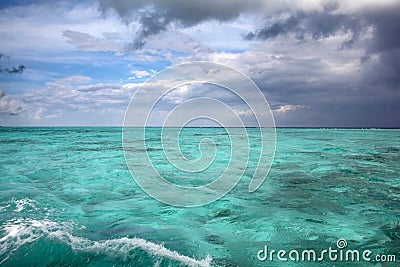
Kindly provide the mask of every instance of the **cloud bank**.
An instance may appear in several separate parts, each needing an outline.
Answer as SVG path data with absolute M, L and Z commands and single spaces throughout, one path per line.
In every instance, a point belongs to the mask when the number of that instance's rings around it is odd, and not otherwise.
M 397 36 L 400 31 L 400 2 L 392 0 L 377 1 L 373 0 L 357 1 L 301 0 L 295 1 L 255 0 L 250 3 L 243 1 L 177 1 L 149 0 L 123 1 L 101 0 L 67 4 L 40 2 L 28 5 L 10 5 L 0 9 L 0 38 L 3 52 L 11 57 L 2 69 L 0 85 L 8 94 L 2 97 L 2 117 L 15 114 L 8 119 L 16 123 L 24 123 L 35 117 L 38 123 L 50 122 L 56 124 L 73 117 L 81 124 L 98 124 L 106 114 L 108 122 L 118 121 L 135 89 L 154 73 L 174 64 L 199 60 L 207 60 L 229 65 L 244 73 L 254 80 L 268 99 L 274 112 L 278 126 L 389 127 L 400 127 L 400 40 Z M 15 101 L 20 101 L 25 112 L 10 108 L 11 95 Z M 178 91 L 168 99 L 174 103 L 181 100 Z M 29 70 L 17 67 L 19 62 L 29 65 Z M 23 75 L 8 75 L 23 71 Z M 197 95 L 189 90 L 186 95 Z M 216 90 L 210 90 L 210 94 L 217 94 Z M 17 122 L 21 118 L 27 118 L 21 122 Z

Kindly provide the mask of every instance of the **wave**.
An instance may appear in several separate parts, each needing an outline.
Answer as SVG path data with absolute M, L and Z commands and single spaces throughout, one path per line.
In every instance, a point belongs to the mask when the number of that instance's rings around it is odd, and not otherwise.
M 71 233 L 74 228 L 74 224 L 70 223 L 59 223 L 46 219 L 42 220 L 30 219 L 24 219 L 21 218 L 7 221 L 1 226 L 1 231 L 6 234 L 0 238 L 0 265 L 9 259 L 16 250 L 25 244 L 34 242 L 41 238 L 46 238 L 53 239 L 68 245 L 75 251 L 79 251 L 101 253 L 112 255 L 117 254 L 123 256 L 129 255 L 131 251 L 138 248 L 155 257 L 164 258 L 189 266 L 197 266 L 204 267 L 211 266 L 212 259 L 210 255 L 204 259 L 200 260 L 179 254 L 178 252 L 168 249 L 162 245 L 151 242 L 141 238 L 131 238 L 125 237 L 113 239 L 95 241 L 82 237 L 75 236 Z

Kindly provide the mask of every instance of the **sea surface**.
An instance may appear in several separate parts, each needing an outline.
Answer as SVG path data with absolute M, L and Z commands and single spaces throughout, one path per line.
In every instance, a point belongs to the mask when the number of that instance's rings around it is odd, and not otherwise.
M 261 262 L 256 255 L 267 246 L 269 250 L 311 250 L 320 251 L 331 247 L 337 249 L 337 240 L 346 239 L 348 249 L 371 250 L 373 255 L 395 255 L 398 263 L 358 262 L 348 263 L 323 259 L 318 266 L 400 266 L 400 129 L 318 129 L 278 128 L 275 157 L 268 177 L 257 191 L 249 194 L 248 185 L 257 162 L 253 152 L 243 178 L 231 192 L 219 200 L 204 206 L 189 208 L 172 207 L 150 197 L 136 184 L 126 165 L 121 138 L 122 128 L 15 128 L 1 127 L 0 132 L 0 266 L 7 266 L 314 266 L 314 262 L 266 260 Z M 182 132 L 182 153 L 195 158 L 200 156 L 197 145 L 203 136 L 216 138 L 217 154 L 223 158 L 213 162 L 212 173 L 223 171 L 225 158 L 229 153 L 229 138 L 223 138 L 227 131 L 217 128 L 190 128 Z M 177 183 L 201 182 L 214 177 L 201 174 L 179 178 L 166 160 L 155 160 L 156 169 Z M 159 137 L 160 128 L 154 128 L 147 133 L 149 153 L 163 152 Z M 258 129 L 248 129 L 250 135 L 256 133 Z

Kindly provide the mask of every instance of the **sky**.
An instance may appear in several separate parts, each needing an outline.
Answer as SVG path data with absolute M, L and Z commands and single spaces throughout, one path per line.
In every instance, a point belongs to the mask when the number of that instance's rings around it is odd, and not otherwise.
M 209 61 L 224 64 L 238 70 L 254 81 L 268 101 L 277 127 L 400 127 L 400 0 L 366 0 L 362 1 L 334 0 L 256 0 L 250 1 L 228 0 L 192 0 L 169 0 L 29 1 L 0 1 L 0 126 L 122 126 L 129 101 L 149 78 L 166 68 L 182 63 L 198 61 Z M 218 99 L 235 109 L 243 104 L 216 86 L 183 86 L 170 91 L 154 110 L 153 125 L 162 125 L 164 116 L 175 106 L 197 97 L 205 96 Z M 246 117 L 247 110 L 240 108 L 238 114 Z M 192 109 L 205 109 L 194 105 Z

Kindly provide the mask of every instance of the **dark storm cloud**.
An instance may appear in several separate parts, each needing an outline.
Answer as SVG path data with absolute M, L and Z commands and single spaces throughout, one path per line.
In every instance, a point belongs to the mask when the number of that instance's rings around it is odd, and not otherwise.
M 367 49 L 367 53 L 378 53 L 385 50 L 392 49 L 396 49 L 400 47 L 400 39 L 398 34 L 400 31 L 400 3 L 378 7 L 371 9 L 361 9 L 355 12 L 348 14 L 338 12 L 339 4 L 335 2 L 328 2 L 324 7 L 322 11 L 298 11 L 291 15 L 287 18 L 279 20 L 273 23 L 268 23 L 262 28 L 250 33 L 244 38 L 250 40 L 254 39 L 265 40 L 276 37 L 280 35 L 287 35 L 291 34 L 301 41 L 305 38 L 309 38 L 315 40 L 332 36 L 342 32 L 351 33 L 351 37 L 347 42 L 343 43 L 343 47 L 349 47 L 356 42 L 369 27 L 373 27 L 373 41 Z
M 295 38 L 304 48 L 317 40 L 324 47 L 315 54 L 310 54 L 307 59 L 289 48 L 274 51 L 278 54 L 286 53 L 288 62 L 280 62 L 285 66 L 281 70 L 260 68 L 252 77 L 266 94 L 276 110 L 281 106 L 287 105 L 300 108 L 294 111 L 277 115 L 278 126 L 280 121 L 292 126 L 319 126 L 400 127 L 400 90 L 395 90 L 400 88 L 400 40 L 398 36 L 400 31 L 400 2 L 394 3 L 383 2 L 370 5 L 359 4 L 357 8 L 349 9 L 343 8 L 345 2 L 321 1 L 321 8 L 299 8 L 278 2 L 280 6 L 269 9 L 272 2 L 265 5 L 265 1 L 254 1 L 251 5 L 244 1 L 164 1 L 160 0 L 144 1 L 120 1 L 100 0 L 100 9 L 105 11 L 113 9 L 126 21 L 137 20 L 140 26 L 131 48 L 136 49 L 143 47 L 148 37 L 166 31 L 172 26 L 185 28 L 210 20 L 223 22 L 231 20 L 246 12 L 263 16 L 267 22 L 263 27 L 255 28 L 245 36 L 245 40 L 258 40 L 269 41 L 281 36 Z M 347 51 L 363 51 L 358 59 L 359 71 L 349 68 L 350 74 L 335 71 L 320 62 L 334 62 L 332 55 L 343 57 L 343 61 L 335 62 L 340 67 L 340 63 L 353 65 L 357 63 L 357 56 L 353 59 L 349 53 L 352 62 L 345 60 Z M 349 37 L 337 47 L 327 44 L 324 39 L 345 34 Z M 263 62 L 252 64 L 248 66 L 262 66 Z M 249 55 L 253 52 L 248 50 Z
M 5 73 L 16 74 L 21 74 L 26 67 L 23 65 L 19 65 L 18 67 L 6 68 L 0 68 L 0 73 L 5 72 Z
M 323 63 L 331 59 L 317 50 L 315 55 L 305 54 L 311 59 L 297 58 L 289 58 L 281 61 L 279 67 L 263 72 L 254 80 L 268 98 L 274 110 L 279 110 L 280 106 L 290 105 L 301 107 L 293 111 L 285 113 L 275 112 L 275 121 L 278 126 L 323 127 L 400 127 L 400 90 L 395 90 L 394 84 L 399 82 L 399 76 L 387 70 L 399 69 L 399 64 L 395 57 L 389 61 L 384 52 L 376 61 L 369 61 L 362 66 L 361 72 L 350 68 L 348 73 L 344 72 L 333 72 Z M 336 55 L 340 56 L 343 51 L 336 51 Z M 384 63 L 379 61 L 385 59 Z M 375 68 L 379 65 L 380 69 Z
M 368 53 L 378 53 L 384 51 L 392 50 L 400 48 L 400 39 L 399 35 L 400 31 L 400 1 L 398 3 L 388 7 L 384 8 L 378 8 L 373 10 L 369 10 L 360 15 L 364 16 L 369 25 L 373 26 L 375 30 L 374 33 L 374 37 L 372 42 L 368 48 Z
M 129 21 L 134 18 L 138 19 L 141 25 L 133 44 L 132 48 L 137 49 L 142 47 L 145 43 L 147 37 L 157 34 L 165 30 L 174 23 L 181 27 L 189 27 L 208 20 L 224 21 L 228 21 L 237 17 L 244 12 L 257 9 L 263 2 L 258 0 L 250 3 L 245 1 L 237 0 L 219 0 L 189 1 L 173 0 L 169 1 L 161 0 L 152 0 L 148 1 L 142 0 L 131 1 L 121 0 L 114 1 L 110 0 L 100 0 L 100 9 L 104 12 L 110 9 L 114 9 L 124 20 Z
M 384 87 L 395 90 L 400 90 L 400 49 L 394 49 L 381 52 L 376 58 L 369 58 L 367 61 L 363 62 L 362 76 L 363 84 L 364 86 L 375 87 L 375 88 Z M 400 104 L 400 98 L 399 101 Z
M 362 61 L 364 65 L 363 74 L 364 86 L 371 86 L 378 88 L 383 86 L 392 89 L 400 90 L 400 39 L 399 35 L 400 31 L 400 3 L 387 9 L 369 10 L 365 15 L 366 19 L 374 28 L 374 34 L 373 38 L 366 48 L 366 53 Z
M 267 39 L 292 33 L 299 38 L 309 35 L 313 40 L 334 35 L 340 31 L 346 31 L 353 34 L 351 41 L 357 40 L 362 32 L 368 26 L 372 26 L 376 29 L 374 42 L 371 47 L 371 51 L 399 46 L 400 39 L 396 36 L 400 29 L 400 2 L 378 6 L 362 8 L 351 13 L 341 12 L 339 2 L 333 1 L 321 1 L 322 10 L 307 11 L 297 10 L 284 3 L 279 4 L 280 8 L 276 8 L 277 2 L 256 0 L 251 2 L 239 0 L 223 0 L 217 1 L 213 0 L 193 1 L 172 0 L 168 1 L 162 0 L 99 0 L 99 7 L 101 11 L 105 12 L 111 9 L 115 10 L 125 21 L 130 21 L 137 17 L 142 26 L 138 33 L 138 41 L 144 42 L 146 37 L 159 33 L 167 29 L 170 23 L 176 23 L 183 27 L 189 27 L 208 20 L 214 20 L 223 22 L 231 20 L 246 12 L 265 13 L 266 17 L 275 17 L 280 13 L 292 13 L 288 18 L 279 20 L 262 28 L 248 34 L 246 39 Z M 278 10 L 271 14 L 270 9 Z
M 290 36 L 295 38 L 305 46 L 309 40 L 320 40 L 323 45 L 323 38 L 333 36 L 345 32 L 351 36 L 339 47 L 346 50 L 338 50 L 334 52 L 337 56 L 345 58 L 348 49 L 356 48 L 361 50 L 363 54 L 359 61 L 359 71 L 346 73 L 342 72 L 338 73 L 332 72 L 321 63 L 331 61 L 329 49 L 333 48 L 328 46 L 311 56 L 312 60 L 308 63 L 301 58 L 281 63 L 285 65 L 282 69 L 264 73 L 255 79 L 274 105 L 272 109 L 279 110 L 280 106 L 288 104 L 302 107 L 293 112 L 282 113 L 276 112 L 275 117 L 278 126 L 319 126 L 342 127 L 400 127 L 400 39 L 397 35 L 400 31 L 400 8 L 398 3 L 393 5 L 372 9 L 361 9 L 356 12 L 349 14 L 334 12 L 338 7 L 334 7 L 320 11 L 304 12 L 297 12 L 285 18 L 269 24 L 264 27 L 249 34 L 246 39 L 270 40 L 279 36 Z M 290 52 L 285 58 L 290 57 Z M 282 77 L 280 80 L 274 77 Z
M 304 19 L 305 15 L 302 11 L 288 18 L 281 21 L 276 22 L 271 25 L 259 30 L 255 32 L 251 32 L 244 38 L 248 40 L 257 39 L 265 40 L 267 39 L 276 37 L 280 35 L 287 34 L 291 32 L 296 32 L 296 37 L 300 39 L 303 34 L 303 30 L 300 25 L 300 22 Z
M 287 36 L 292 36 L 300 42 L 305 42 L 308 40 L 318 40 L 342 33 L 349 33 L 351 37 L 341 44 L 340 48 L 344 49 L 348 49 L 354 46 L 365 34 L 369 30 L 372 35 L 367 42 L 363 44 L 365 53 L 359 60 L 363 64 L 362 73 L 362 78 L 357 87 L 384 86 L 393 89 L 400 89 L 400 39 L 399 35 L 400 31 L 400 2 L 373 8 L 366 8 L 347 14 L 341 12 L 337 12 L 340 7 L 338 3 L 332 2 L 328 2 L 321 11 L 298 11 L 290 15 L 286 18 L 267 24 L 263 27 L 248 34 L 244 39 L 251 40 L 255 39 L 262 40 L 268 40 L 282 35 Z
M 20 65 L 17 67 L 5 68 L 1 67 L 1 63 L 0 65 L 0 73 L 20 74 L 23 72 L 26 67 L 27 66 L 21 65 Z M 0 54 L 0 60 L 2 60 L 7 58 L 9 57 L 3 54 Z
M 272 78 L 282 73 L 268 73 L 254 80 L 268 97 L 273 110 L 277 110 L 282 105 L 288 104 L 301 107 L 295 111 L 284 113 L 275 112 L 275 121 L 278 126 L 323 127 L 400 127 L 400 108 L 399 104 L 400 94 L 400 90 L 393 90 L 379 86 L 366 86 L 362 87 L 356 82 L 357 78 L 352 75 L 346 76 L 333 74 L 331 77 L 316 79 L 315 81 L 306 81 L 299 69 L 297 78 L 295 73 L 287 74 L 287 76 L 295 76 L 291 79 L 283 80 L 274 80 Z M 312 75 L 318 76 L 315 70 L 309 69 Z M 363 81 L 362 84 L 365 85 L 368 83 Z M 282 72 L 291 72 L 282 70 Z
M 333 9 L 324 9 L 324 11 L 317 11 L 307 12 L 299 11 L 285 19 L 277 21 L 272 24 L 268 24 L 264 27 L 246 35 L 244 39 L 251 40 L 255 39 L 264 40 L 276 37 L 280 35 L 293 35 L 298 40 L 303 42 L 306 38 L 317 40 L 335 35 L 341 32 L 351 32 L 351 38 L 342 44 L 342 47 L 350 47 L 360 36 L 365 27 L 363 19 L 353 15 L 341 14 L 332 13 Z
M 142 26 L 142 27 L 137 34 L 137 35 L 133 43 L 131 48 L 135 49 L 139 49 L 144 46 L 145 42 L 145 41 L 149 36 L 154 35 L 166 30 L 168 25 L 171 22 L 165 17 L 159 17 L 149 14 L 141 14 L 140 19 Z
M 129 18 L 133 12 L 144 12 L 142 13 L 152 12 L 152 14 L 157 15 L 164 18 L 168 21 L 178 21 L 184 26 L 189 26 L 194 25 L 203 21 L 212 19 L 222 21 L 227 21 L 236 17 L 246 10 L 256 10 L 262 1 L 252 1 L 251 3 L 239 0 L 221 0 L 217 1 L 213 0 L 193 1 L 171 0 L 167 1 L 163 0 L 134 0 L 130 1 L 122 0 L 100 0 L 100 9 L 104 11 L 111 8 L 115 10 L 122 18 Z

